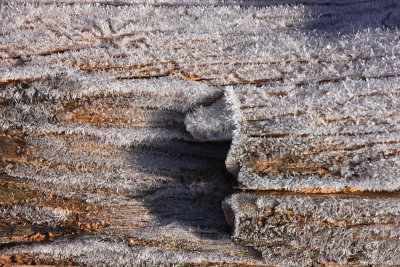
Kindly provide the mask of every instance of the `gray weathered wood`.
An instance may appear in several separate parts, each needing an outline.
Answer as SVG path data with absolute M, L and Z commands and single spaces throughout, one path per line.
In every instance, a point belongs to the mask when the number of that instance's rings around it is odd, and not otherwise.
M 43 0 L 33 5 L 0 0 L 0 264 L 111 265 L 197 265 L 258 266 L 270 264 L 336 262 L 398 263 L 397 255 L 379 252 L 394 251 L 398 213 L 394 197 L 361 195 L 362 200 L 353 195 L 294 196 L 278 190 L 273 196 L 233 195 L 224 207 L 229 218 L 242 218 L 251 224 L 234 223 L 234 244 L 221 205 L 223 199 L 233 193 L 234 180 L 225 169 L 225 165 L 238 176 L 241 189 L 282 189 L 309 193 L 398 189 L 399 139 L 399 30 L 399 7 L 397 1 L 356 1 L 338 0 L 328 5 L 320 1 L 303 1 L 306 5 L 279 6 L 277 1 L 245 1 L 239 5 L 217 1 L 165 1 L 143 6 L 139 1 L 67 1 L 65 5 Z M 339 216 L 326 207 L 311 208 L 314 202 L 355 208 L 354 218 L 344 209 L 341 214 L 351 219 L 317 225 L 322 232 L 316 236 L 330 239 L 332 235 L 321 233 L 330 229 L 342 231 L 347 222 L 357 235 L 360 230 L 353 225 L 357 218 L 378 222 L 376 226 L 367 225 L 364 232 L 369 240 L 375 238 L 371 231 L 381 232 L 388 228 L 389 237 L 381 235 L 362 251 L 358 245 L 341 252 L 338 246 L 330 257 L 325 246 L 320 254 L 312 250 L 308 258 L 289 246 L 277 254 L 276 246 L 268 247 L 263 243 L 273 232 L 264 230 L 290 222 L 309 236 L 310 232 L 295 223 L 302 218 L 284 216 L 270 222 L 259 212 L 268 211 L 271 198 L 286 205 L 281 211 L 314 212 L 309 218 L 324 220 L 321 216 Z M 363 208 L 388 210 L 392 213 L 365 219 Z M 287 242 L 303 244 L 294 236 L 284 234 L 279 237 Z M 256 221 L 260 217 L 264 221 L 263 228 L 258 228 Z M 228 141 L 232 135 L 233 139 L 227 161 Z M 259 205 L 253 210 L 242 209 L 246 206 Z M 100 6 L 84 3 L 104 2 Z M 375 249 L 379 255 L 366 253 Z M 256 9 L 248 4 L 264 6 Z M 357 239 L 354 244 L 366 244 Z
M 349 194 L 300 194 L 280 192 L 262 192 L 258 193 L 236 193 L 224 202 L 226 214 L 233 228 L 233 237 L 237 243 L 254 247 L 261 252 L 266 261 L 272 264 L 291 266 L 337 263 L 342 264 L 363 264 L 396 265 L 400 263 L 400 258 L 398 254 L 400 233 L 399 229 L 400 219 L 399 193 L 393 193 L 382 194 L 377 193 Z

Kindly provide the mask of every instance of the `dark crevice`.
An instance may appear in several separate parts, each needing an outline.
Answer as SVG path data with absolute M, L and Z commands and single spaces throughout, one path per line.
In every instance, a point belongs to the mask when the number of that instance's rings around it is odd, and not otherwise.
M 226 220 L 222 207 L 222 203 L 225 198 L 233 193 L 237 183 L 236 179 L 226 170 L 225 160 L 230 148 L 230 142 L 200 142 L 193 138 L 168 140 L 146 141 L 130 148 L 131 162 L 134 167 L 139 168 L 145 173 L 160 175 L 173 179 L 167 184 L 156 183 L 147 194 L 142 195 L 141 200 L 152 213 L 157 217 L 161 224 L 175 223 L 193 229 L 197 236 L 214 239 L 218 239 L 222 237 L 229 238 L 231 230 Z M 184 129 L 183 120 L 175 123 L 174 129 Z M 159 118 L 153 118 L 150 120 L 159 120 Z

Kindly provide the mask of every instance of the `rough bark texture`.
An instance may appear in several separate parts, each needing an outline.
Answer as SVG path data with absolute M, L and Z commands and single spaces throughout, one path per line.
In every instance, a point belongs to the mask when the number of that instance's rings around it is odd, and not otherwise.
M 0 264 L 83 265 L 135 265 L 149 266 L 172 265 L 238 266 L 285 265 L 313 265 L 319 263 L 400 264 L 397 254 L 399 218 L 398 194 L 382 192 L 399 190 L 399 123 L 400 17 L 398 1 L 300 1 L 243 1 L 239 2 L 166 0 L 143 5 L 144 1 L 62 1 L 0 1 Z M 234 193 L 234 188 L 264 192 Z M 224 203 L 225 217 L 221 204 L 224 198 L 232 194 Z M 233 227 L 233 242 L 227 220 Z M 228 171 L 237 176 L 239 186 Z M 330 195 L 319 195 L 314 193 L 337 193 Z M 381 191 L 374 194 L 361 191 Z

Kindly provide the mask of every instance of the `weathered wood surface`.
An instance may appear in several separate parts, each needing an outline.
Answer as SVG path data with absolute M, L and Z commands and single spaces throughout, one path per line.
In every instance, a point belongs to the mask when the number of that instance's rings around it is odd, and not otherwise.
M 239 128 L 227 161 L 234 173 L 238 171 L 238 180 L 242 187 L 259 190 L 285 190 L 309 192 L 372 191 L 395 191 L 400 189 L 400 103 L 399 78 L 378 77 L 364 80 L 347 76 L 345 80 L 310 85 L 287 87 L 280 84 L 257 87 L 246 86 L 232 91 L 235 97 L 239 122 Z M 382 60 L 382 64 L 398 71 L 397 62 Z
M 203 140 L 224 139 L 235 125 L 232 147 L 227 159 L 228 169 L 237 176 L 241 187 L 256 190 L 284 190 L 308 192 L 377 191 L 394 191 L 400 189 L 400 101 L 399 76 L 400 72 L 399 43 L 400 32 L 397 27 L 387 29 L 376 16 L 366 24 L 360 10 L 369 10 L 371 4 L 365 4 L 364 9 L 356 10 L 354 15 L 360 12 L 360 20 L 344 26 L 341 21 L 346 16 L 341 13 L 348 8 L 330 10 L 328 23 L 316 28 L 316 33 L 311 35 L 307 28 L 294 32 L 289 30 L 271 34 L 269 38 L 274 40 L 267 49 L 269 54 L 279 55 L 282 59 L 268 64 L 269 77 L 263 79 L 264 83 L 250 82 L 225 87 L 225 105 L 214 105 L 209 108 L 200 108 L 187 118 L 187 129 L 197 138 Z M 375 8 L 384 4 L 377 2 Z M 359 29 L 361 24 L 368 29 Z M 381 27 L 370 29 L 372 25 Z M 348 31 L 353 26 L 354 32 Z
M 177 102 L 186 100 L 175 93 L 161 97 L 149 90 L 152 82 L 146 82 L 144 91 L 140 91 L 140 86 L 135 82 L 128 81 L 130 92 L 114 92 L 108 96 L 102 91 L 83 98 L 63 96 L 55 100 L 41 90 L 49 89 L 46 82 L 14 83 L 3 88 L 3 123 L 10 125 L 3 129 L 1 137 L 1 161 L 3 172 L 7 173 L 2 176 L 1 213 L 2 222 L 1 241 L 8 254 L 16 252 L 30 255 L 39 253 L 38 260 L 52 262 L 62 252 L 62 259 L 73 264 L 139 264 L 156 265 L 169 263 L 186 264 L 238 264 L 247 265 L 262 263 L 255 252 L 232 243 L 221 206 L 223 198 L 232 191 L 232 179 L 225 170 L 223 163 L 230 143 L 198 144 L 184 129 L 182 108 L 194 101 L 195 91 L 185 103 L 174 104 L 174 98 Z M 7 98 L 6 93 L 12 91 L 17 94 L 22 91 L 21 99 Z M 28 89 L 35 90 L 35 99 L 29 99 L 25 94 Z M 207 91 L 207 87 L 200 85 L 193 90 L 202 90 L 201 94 Z M 207 96 L 194 105 L 211 101 Z M 189 93 L 191 83 L 185 83 L 185 93 Z M 48 242 L 40 246 L 33 246 L 33 242 Z M 22 242 L 29 242 L 26 248 L 17 245 Z M 211 97 L 219 91 L 209 89 Z M 167 89 L 169 80 L 165 80 L 163 90 Z M 97 239 L 86 234 L 96 232 Z M 111 82 L 107 86 L 117 86 Z M 64 246 L 72 247 L 65 251 Z M 77 89 L 83 85 L 75 84 Z M 163 101 L 169 102 L 163 107 Z
M 1 10 L 1 82 L 1 164 L 2 168 L 1 225 L 2 260 L 6 263 L 21 263 L 32 260 L 44 264 L 101 265 L 148 265 L 157 266 L 166 264 L 225 265 L 238 265 L 247 266 L 263 264 L 260 256 L 251 249 L 233 244 L 221 205 L 224 197 L 232 192 L 232 179 L 225 170 L 224 163 L 229 143 L 199 144 L 185 130 L 183 113 L 198 105 L 210 105 L 223 94 L 221 88 L 186 80 L 192 80 L 180 71 L 172 58 L 165 63 L 157 52 L 160 48 L 177 55 L 182 59 L 193 52 L 182 42 L 180 50 L 188 50 L 184 56 L 167 43 L 171 40 L 181 42 L 191 37 L 175 31 L 179 27 L 192 27 L 189 21 L 182 22 L 180 26 L 174 22 L 166 23 L 154 16 L 154 12 L 173 18 L 187 9 L 173 10 L 142 6 L 118 8 L 111 6 L 46 6 L 2 5 Z M 87 62 L 75 65 L 77 56 Z M 112 31 L 103 35 L 103 26 Z M 122 27 L 120 33 L 114 32 L 114 27 Z M 186 18 L 195 20 L 189 13 Z M 95 16 L 88 19 L 88 12 Z M 173 37 L 181 36 L 179 41 Z
M 2 6 L 2 30 L 1 41 L 2 73 L 1 82 L 5 84 L 15 81 L 32 81 L 55 75 L 80 73 L 109 73 L 120 79 L 168 76 L 179 79 L 202 81 L 219 85 L 254 83 L 264 83 L 273 81 L 305 83 L 343 77 L 348 74 L 363 75 L 359 67 L 369 60 L 368 66 L 373 66 L 372 61 L 383 56 L 390 57 L 398 54 L 398 44 L 389 51 L 375 49 L 371 51 L 369 43 L 364 41 L 343 45 L 339 42 L 335 45 L 315 36 L 315 31 L 330 36 L 371 28 L 397 26 L 398 7 L 394 1 L 375 2 L 368 1 L 362 4 L 327 6 L 322 5 L 300 6 L 281 6 L 261 9 L 253 8 L 201 6 L 155 7 L 151 6 L 73 5 L 59 6 L 43 5 L 38 8 L 31 6 Z M 299 65 L 313 65 L 313 62 L 332 63 L 332 68 L 354 62 L 355 73 L 346 73 L 314 72 L 321 67 L 317 65 L 307 71 L 296 70 Z M 386 40 L 398 40 L 391 32 L 372 32 L 363 36 L 378 45 Z M 377 68 L 381 73 L 388 69 Z M 395 70 L 391 70 L 391 74 L 396 74 Z M 380 75 L 371 70 L 372 74 Z
M 234 224 L 233 232 L 234 244 L 221 205 L 224 198 L 233 193 L 235 182 L 225 168 L 238 175 L 239 189 L 281 189 L 311 193 L 398 190 L 399 184 L 399 35 L 399 7 L 397 1 L 335 1 L 328 6 L 321 1 L 303 1 L 306 5 L 280 6 L 253 8 L 250 4 L 262 6 L 275 5 L 278 1 L 245 1 L 238 5 L 218 1 L 182 2 L 172 0 L 143 5 L 138 1 L 107 2 L 100 5 L 83 4 L 79 1 L 65 1 L 73 4 L 64 5 L 43 1 L 38 5 L 11 3 L 0 3 L 0 243 L 0 264 L 111 265 L 211 265 L 256 266 L 272 264 L 312 264 L 333 261 L 341 263 L 400 263 L 395 255 L 382 254 L 374 258 L 364 254 L 354 256 L 364 241 L 356 242 L 348 257 L 335 252 L 331 256 L 311 251 L 309 257 L 298 256 L 309 247 L 287 248 L 280 253 L 260 241 L 269 237 L 268 227 L 298 227 L 296 219 L 273 222 L 265 221 L 265 226 Z M 333 195 L 334 205 L 354 203 L 356 210 L 354 216 L 366 216 L 360 207 L 376 205 L 370 209 L 391 205 L 391 214 L 371 218 L 377 221 L 376 232 L 388 227 L 393 238 L 397 235 L 397 196 L 395 192 L 390 199 L 363 195 L 365 203 L 350 195 Z M 261 216 L 261 210 L 268 210 L 267 201 L 252 193 L 245 197 L 234 194 L 224 210 L 231 217 L 252 221 Z M 329 198 L 312 195 L 292 198 L 281 190 L 271 198 L 283 203 L 291 202 L 301 212 L 310 210 L 301 204 L 317 199 L 329 204 Z M 331 238 L 321 232 L 331 227 L 339 231 L 334 222 L 321 225 L 320 238 Z M 381 239 L 386 248 L 391 249 L 398 244 L 388 237 Z M 286 242 L 302 244 L 296 236 L 282 235 Z M 243 210 L 246 205 L 254 206 L 255 201 L 260 205 L 254 212 Z M 336 217 L 330 210 L 316 209 L 321 214 Z M 366 237 L 373 238 L 371 227 L 366 225 Z M 380 251 L 379 243 L 365 249 Z
M 340 194 L 299 194 L 276 191 L 278 192 L 244 193 L 235 194 L 224 202 L 227 217 L 234 228 L 233 237 L 237 243 L 252 246 L 261 251 L 267 262 L 278 265 L 291 266 L 338 263 L 353 264 L 373 264 L 398 265 L 400 258 L 398 252 L 400 248 L 399 238 L 400 210 L 399 193 L 376 194 L 378 193 Z

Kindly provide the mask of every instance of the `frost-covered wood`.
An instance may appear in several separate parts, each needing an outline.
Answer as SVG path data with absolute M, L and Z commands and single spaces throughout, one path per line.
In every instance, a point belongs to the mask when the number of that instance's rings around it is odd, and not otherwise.
M 2 105 L 1 117 L 3 126 L 0 137 L 0 164 L 5 175 L 1 178 L 2 192 L 0 199 L 0 237 L 4 247 L 3 254 L 12 255 L 23 253 L 25 260 L 33 256 L 46 264 L 56 259 L 64 263 L 87 264 L 134 265 L 143 264 L 155 266 L 170 263 L 183 264 L 263 264 L 252 250 L 235 245 L 230 241 L 229 230 L 220 205 L 224 197 L 232 191 L 230 178 L 225 170 L 224 163 L 229 143 L 199 144 L 185 131 L 183 111 L 200 104 L 206 105 L 214 101 L 221 93 L 219 89 L 200 84 L 163 78 L 156 80 L 120 80 L 86 76 L 87 81 L 54 78 L 49 80 L 10 84 L 3 86 L 1 93 Z M 14 247 L 18 242 L 33 242 L 26 247 Z M 53 242 L 36 246 L 35 243 L 49 240 Z M 96 237 L 86 237 L 89 232 L 96 232 Z M 90 257 L 99 254 L 104 257 Z M 64 251 L 60 260 L 59 254 Z
M 335 45 L 325 39 L 340 34 L 361 30 L 369 32 L 366 28 L 391 27 L 398 25 L 398 9 L 396 1 L 368 2 L 360 4 L 329 6 L 320 5 L 300 6 L 274 6 L 266 8 L 241 8 L 237 6 L 196 6 L 160 7 L 137 5 L 131 6 L 93 5 L 42 5 L 38 7 L 31 5 L 2 5 L 0 50 L 2 75 L 0 80 L 3 84 L 14 81 L 28 81 L 40 79 L 58 74 L 78 75 L 82 72 L 90 73 L 102 71 L 118 78 L 132 78 L 168 76 L 180 79 L 202 81 L 220 85 L 250 83 L 260 83 L 274 81 L 304 80 L 307 74 L 306 81 L 330 79 L 335 72 L 321 73 L 309 70 L 296 77 L 298 63 L 312 65 L 316 61 L 328 62 L 335 61 L 333 67 L 355 61 L 352 68 L 359 68 L 367 61 L 369 67 L 379 71 L 383 66 L 375 66 L 371 63 L 377 58 L 395 56 L 398 52 L 398 43 L 388 51 L 379 45 L 386 40 L 397 40 L 394 34 L 384 31 L 372 31 L 368 34 L 363 34 L 350 45 L 346 41 L 346 37 Z M 372 49 L 366 39 L 377 44 L 381 49 Z M 317 38 L 317 34 L 327 34 L 326 38 Z M 314 70 L 320 68 L 316 64 Z M 381 72 L 388 71 L 385 67 Z
M 160 46 L 183 59 L 192 53 L 186 43 L 181 44 L 180 53 L 167 46 L 169 40 L 186 40 L 184 28 L 181 33 L 175 31 L 176 27 L 191 27 L 192 14 L 185 15 L 189 20 L 180 23 L 163 21 L 163 17 L 177 18 L 186 8 L 174 10 L 143 6 L 118 8 L 111 6 L 12 5 L 1 5 L 1 62 L 0 163 L 3 174 L 1 178 L 0 210 L 1 260 L 8 264 L 19 258 L 21 264 L 31 259 L 44 264 L 77 264 L 94 265 L 105 264 L 117 266 L 126 264 L 136 266 L 140 264 L 158 266 L 167 264 L 226 265 L 259 265 L 264 263 L 252 249 L 233 244 L 221 205 L 223 198 L 232 192 L 232 182 L 223 164 L 230 144 L 199 144 L 184 128 L 184 113 L 197 106 L 211 104 L 223 95 L 222 89 L 185 76 L 173 59 L 164 64 L 160 55 L 154 54 Z M 105 40 L 102 36 L 102 26 L 115 27 L 119 23 L 126 23 L 126 31 L 121 35 L 113 30 Z M 82 68 L 72 63 L 78 54 L 84 60 L 89 60 L 91 65 Z M 126 44 L 128 50 L 113 45 L 114 40 Z M 158 28 L 166 32 L 159 36 Z M 148 37 L 153 49 L 147 44 Z
M 314 192 L 359 191 L 394 191 L 400 189 L 400 93 L 398 85 L 400 81 L 399 77 L 388 77 L 375 71 L 376 77 L 370 78 L 346 76 L 338 81 L 318 82 L 301 86 L 295 85 L 270 84 L 259 87 L 246 85 L 229 90 L 236 108 L 237 130 L 227 162 L 233 173 L 237 174 L 240 185 L 250 189 L 285 189 L 295 191 Z M 398 72 L 397 57 L 392 60 L 382 60 L 381 64 Z M 366 72 L 370 65 L 365 65 L 362 71 Z
M 312 194 L 291 194 L 282 192 L 259 193 L 238 193 L 228 198 L 224 203 L 226 215 L 233 228 L 233 237 L 237 243 L 254 247 L 261 252 L 267 263 L 288 266 L 308 266 L 318 264 L 338 263 L 345 264 L 364 264 L 397 265 L 400 261 L 399 251 L 400 225 L 400 199 L 398 193 L 386 194 L 328 194 L 324 195 Z
M 271 35 L 274 41 L 269 43 L 268 54 L 280 54 L 281 60 L 268 63 L 269 78 L 260 83 L 225 86 L 225 105 L 219 106 L 219 117 L 215 106 L 197 109 L 194 113 L 187 116 L 187 129 L 198 138 L 212 140 L 235 126 L 233 142 L 226 164 L 233 174 L 237 175 L 240 185 L 245 188 L 260 190 L 285 190 L 309 192 L 372 191 L 392 191 L 400 189 L 400 93 L 398 85 L 400 81 L 399 39 L 400 35 L 398 28 L 377 27 L 372 29 L 368 27 L 380 21 L 373 20 L 367 24 L 362 20 L 353 23 L 354 28 L 359 23 L 367 28 L 351 32 L 346 32 L 347 28 L 338 21 L 332 20 L 329 29 L 317 28 L 315 34 L 311 34 L 304 28 L 294 33 L 290 29 Z M 221 114 L 231 114 L 231 119 L 220 122 Z M 343 19 L 342 14 L 334 14 L 336 19 Z
M 275 248 L 259 247 L 259 240 L 269 237 L 254 224 L 241 236 L 241 225 L 235 228 L 234 239 L 245 246 L 232 243 L 221 205 L 223 199 L 232 192 L 233 183 L 224 166 L 229 144 L 224 142 L 234 137 L 226 165 L 238 177 L 242 187 L 262 189 L 280 188 L 313 192 L 398 189 L 399 99 L 399 6 L 397 1 L 357 1 L 337 0 L 326 6 L 324 1 L 301 1 L 307 5 L 275 5 L 279 3 L 296 3 L 300 1 L 243 1 L 239 2 L 205 1 L 155 1 L 149 5 L 142 5 L 143 1 L 66 1 L 67 5 L 38 0 L 38 4 L 23 4 L 0 1 L 0 253 L 0 263 L 26 263 L 84 265 L 199 265 L 258 266 L 271 263 L 284 264 L 293 259 L 274 254 Z M 384 253 L 374 258 L 343 258 L 338 250 L 329 260 L 380 263 L 398 262 L 396 256 L 384 259 Z M 396 207 L 390 200 L 368 200 L 365 205 L 387 208 L 390 204 L 397 219 Z M 318 263 L 326 258 L 311 257 L 298 262 Z M 302 198 L 294 198 L 291 203 L 300 209 Z M 360 203 L 355 200 L 347 202 L 336 194 L 337 203 Z M 330 209 L 320 209 L 318 214 L 330 215 Z M 253 237 L 246 243 L 240 238 L 247 234 Z M 354 216 L 364 216 L 360 208 Z M 376 226 L 376 231 L 384 231 L 384 226 Z M 262 250 L 262 258 L 252 247 Z M 242 212 L 238 208 L 233 215 L 237 217 Z M 395 242 L 388 236 L 383 242 Z M 254 195 L 245 204 L 251 205 Z

